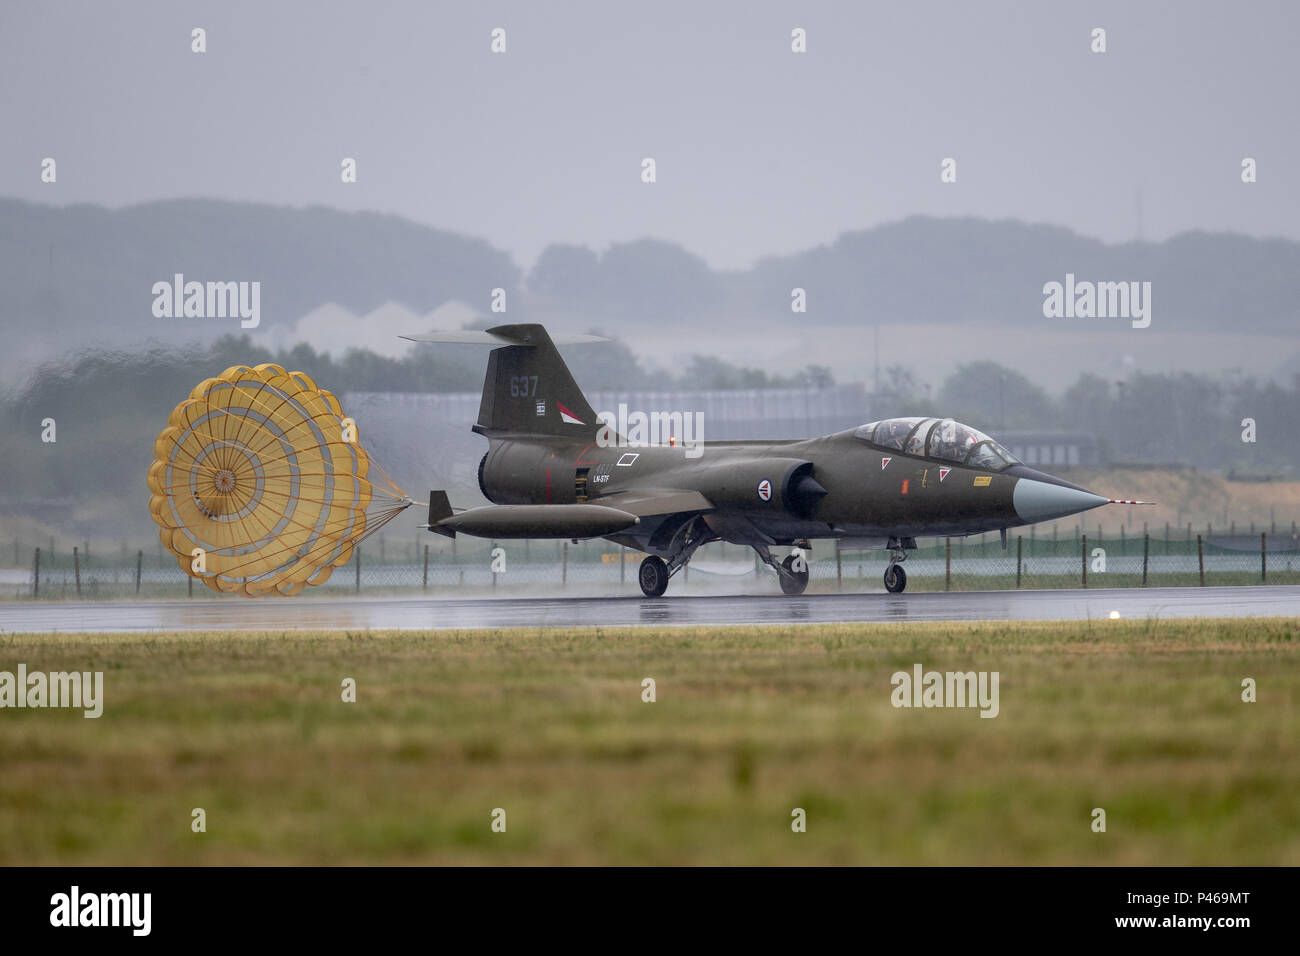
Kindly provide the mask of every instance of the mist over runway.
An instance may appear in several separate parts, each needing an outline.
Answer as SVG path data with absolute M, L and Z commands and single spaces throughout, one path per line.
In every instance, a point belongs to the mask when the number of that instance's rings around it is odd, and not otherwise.
M 857 622 L 1064 620 L 1106 619 L 1116 610 L 1123 619 L 1300 616 L 1300 586 L 958 592 L 872 593 L 788 597 L 744 595 L 651 598 L 625 597 L 500 599 L 264 600 L 208 600 L 0 605 L 0 632 L 21 633 L 327 630 L 450 630 L 517 627 L 665 627 Z

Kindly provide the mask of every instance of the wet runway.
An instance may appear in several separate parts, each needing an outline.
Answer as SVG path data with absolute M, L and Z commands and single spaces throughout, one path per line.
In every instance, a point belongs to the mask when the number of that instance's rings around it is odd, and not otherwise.
M 848 622 L 1021 620 L 1072 620 L 1106 618 L 1115 610 L 1125 619 L 1207 617 L 1300 616 L 1300 587 L 1189 588 L 921 593 L 891 595 L 884 592 L 796 597 L 740 595 L 649 599 L 633 597 L 497 599 L 379 599 L 201 600 L 143 602 L 0 604 L 0 633 L 332 629 L 453 629 L 525 626 L 666 626 Z

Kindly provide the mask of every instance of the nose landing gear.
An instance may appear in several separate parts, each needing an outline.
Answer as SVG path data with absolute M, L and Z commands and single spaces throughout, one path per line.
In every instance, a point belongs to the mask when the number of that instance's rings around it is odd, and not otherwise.
M 906 558 L 906 551 L 900 547 L 891 549 L 889 563 L 883 577 L 886 590 L 891 593 L 900 593 L 904 591 L 907 581 L 907 576 L 901 564 Z

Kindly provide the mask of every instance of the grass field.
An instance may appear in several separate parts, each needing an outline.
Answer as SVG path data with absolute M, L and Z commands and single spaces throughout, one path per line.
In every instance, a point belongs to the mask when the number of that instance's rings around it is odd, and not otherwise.
M 708 629 L 0 637 L 0 670 L 103 670 L 105 714 L 96 721 L 67 710 L 0 710 L 0 864 L 411 863 L 1300 864 L 1300 622 L 1289 620 L 982 624 L 908 624 Z M 1000 714 L 983 720 L 975 709 L 894 709 L 889 675 L 918 663 L 927 669 L 999 671 Z M 1241 702 L 1243 677 L 1258 681 L 1258 703 Z M 190 832 L 194 807 L 207 811 L 207 832 Z M 357 681 L 357 703 L 341 702 L 343 678 Z M 790 830 L 795 806 L 807 811 L 807 833 Z M 657 681 L 657 702 L 641 702 L 644 677 Z M 490 830 L 494 807 L 507 811 L 506 833 Z M 1095 807 L 1107 811 L 1107 833 L 1090 829 Z

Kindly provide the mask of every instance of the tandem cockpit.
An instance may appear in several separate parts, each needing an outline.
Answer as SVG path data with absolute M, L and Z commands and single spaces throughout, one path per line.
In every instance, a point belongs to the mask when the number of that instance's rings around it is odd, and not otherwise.
M 978 430 L 954 420 L 923 417 L 904 417 L 869 423 L 855 430 L 855 437 L 883 449 L 995 472 L 1020 462 L 1004 446 Z

